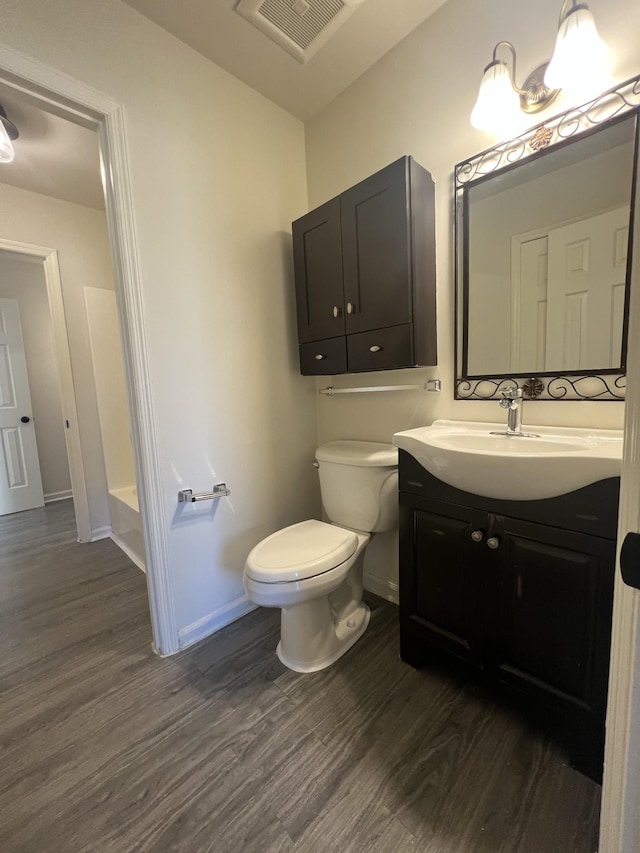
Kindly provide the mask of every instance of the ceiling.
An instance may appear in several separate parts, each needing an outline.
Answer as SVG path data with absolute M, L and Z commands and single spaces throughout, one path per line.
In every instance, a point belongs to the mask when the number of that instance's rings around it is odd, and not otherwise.
M 13 90 L 0 84 L 0 103 L 5 109 L 8 117 L 18 128 L 20 136 L 14 143 L 15 159 L 10 164 L 0 163 L 0 182 L 45 195 L 97 209 L 104 209 L 104 200 L 100 172 L 100 161 L 98 141 L 96 133 L 37 108 Z
M 123 0 L 130 6 L 289 112 L 303 120 L 309 119 L 343 91 L 372 65 L 442 5 L 447 0 L 364 0 L 346 21 L 304 66 L 234 10 L 236 0 Z
M 302 64 L 234 10 L 236 0 L 135 0 L 123 0 L 130 6 L 292 114 L 305 121 L 318 112 L 447 0 L 362 0 L 345 22 L 306 63 Z M 105 209 L 100 174 L 99 146 L 96 133 L 42 110 L 11 88 L 0 84 L 0 101 L 10 120 L 19 128 L 20 136 L 14 145 L 16 156 L 11 164 L 0 164 L 0 182 L 96 209 Z

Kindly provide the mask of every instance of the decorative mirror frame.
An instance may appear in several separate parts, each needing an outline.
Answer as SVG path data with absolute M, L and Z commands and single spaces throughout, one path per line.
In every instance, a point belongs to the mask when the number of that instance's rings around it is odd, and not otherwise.
M 503 390 L 521 386 L 527 399 L 546 400 L 568 400 L 621 401 L 625 399 L 626 383 L 625 367 L 628 318 L 629 286 L 626 294 L 621 369 L 604 370 L 599 372 L 571 371 L 533 376 L 529 373 L 519 374 L 464 377 L 460 375 L 462 366 L 462 326 L 464 253 L 468 244 L 468 220 L 465 188 L 474 180 L 497 172 L 513 168 L 521 162 L 539 157 L 550 149 L 567 145 L 577 137 L 584 136 L 635 112 L 637 116 L 631 199 L 629 251 L 627 261 L 627 283 L 631 274 L 634 212 L 637 207 L 638 153 L 640 146 L 640 74 L 614 87 L 583 105 L 551 118 L 531 128 L 519 136 L 488 149 L 456 165 L 454 174 L 455 186 L 455 341 L 456 399 L 488 400 L 500 397 Z

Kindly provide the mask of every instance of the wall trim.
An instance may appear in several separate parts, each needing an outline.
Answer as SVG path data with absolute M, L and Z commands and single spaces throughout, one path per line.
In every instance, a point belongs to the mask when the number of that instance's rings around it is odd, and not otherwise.
M 112 533 L 112 529 L 110 525 L 92 529 L 91 534 L 91 538 L 87 541 L 92 542 L 99 541 L 106 538 L 110 538 Z
M 176 623 L 169 548 L 165 517 L 164 495 L 147 356 L 146 336 L 132 197 L 125 122 L 122 107 L 110 98 L 78 80 L 13 49 L 0 42 L 0 81 L 15 91 L 24 93 L 31 100 L 78 124 L 98 131 L 103 169 L 107 216 L 114 264 L 116 293 L 123 342 L 141 514 L 147 559 L 147 578 L 154 647 L 160 655 L 169 655 L 179 650 L 179 641 Z
M 44 494 L 44 498 L 45 504 L 56 502 L 73 498 L 72 490 L 67 490 L 55 492 Z
M 146 574 L 146 567 L 144 562 L 125 542 L 119 535 L 111 531 L 109 537 L 126 555 L 134 564 L 138 568 L 144 573 Z
M 226 605 L 208 614 L 191 624 L 179 630 L 178 634 L 181 650 L 198 642 L 257 608 L 248 598 L 245 594 Z
M 399 604 L 399 589 L 398 584 L 386 579 L 380 578 L 375 575 L 364 573 L 364 589 L 380 597 L 397 605 Z

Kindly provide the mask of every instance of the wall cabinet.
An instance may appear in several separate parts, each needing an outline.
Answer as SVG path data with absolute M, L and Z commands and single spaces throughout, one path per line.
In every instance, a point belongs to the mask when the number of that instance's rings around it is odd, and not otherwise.
M 302 374 L 332 374 L 436 364 L 435 263 L 435 234 L 434 185 L 430 175 L 410 157 L 403 157 L 292 224 L 300 364 Z
M 419 666 L 432 654 L 454 656 L 546 712 L 566 740 L 573 765 L 596 778 L 601 774 L 609 660 L 619 479 L 607 480 L 554 499 L 534 501 L 500 501 L 474 496 L 448 486 L 427 473 L 408 453 L 400 451 L 400 590 L 401 658 Z

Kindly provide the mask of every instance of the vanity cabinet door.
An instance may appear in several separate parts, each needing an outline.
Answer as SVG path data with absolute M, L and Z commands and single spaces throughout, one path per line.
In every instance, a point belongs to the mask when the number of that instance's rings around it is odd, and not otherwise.
M 298 332 L 299 342 L 303 343 L 336 337 L 345 333 L 340 204 L 340 200 L 335 198 L 292 223 Z
M 401 549 L 400 607 L 401 613 L 401 657 L 411 663 L 419 663 L 425 642 L 468 661 L 477 662 L 480 656 L 484 617 L 483 605 L 484 589 L 495 573 L 486 557 L 486 514 L 462 507 L 421 500 L 418 508 L 404 505 L 401 495 L 400 531 Z
M 603 717 L 606 703 L 615 557 L 615 542 L 529 522 L 506 518 L 503 522 L 503 548 L 502 636 L 499 678 L 537 695 L 555 705 L 599 718 Z

